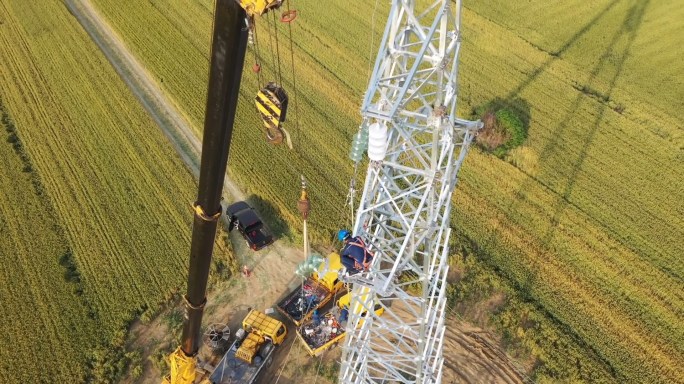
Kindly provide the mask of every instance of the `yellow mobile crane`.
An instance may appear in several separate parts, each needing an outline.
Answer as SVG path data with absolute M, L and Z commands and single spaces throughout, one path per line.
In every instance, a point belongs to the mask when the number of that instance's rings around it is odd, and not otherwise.
M 163 379 L 163 384 L 193 384 L 196 377 L 196 358 L 199 348 L 201 323 L 206 300 L 206 289 L 217 224 L 222 211 L 220 203 L 240 85 L 249 31 L 255 17 L 280 7 L 284 0 L 216 0 L 215 8 L 208 90 L 197 201 L 194 204 L 194 216 L 187 288 L 187 294 L 183 297 L 186 308 L 181 344 L 170 356 L 171 374 Z M 285 96 L 268 93 L 267 98 L 275 108 L 262 112 L 263 118 L 282 122 L 286 103 Z

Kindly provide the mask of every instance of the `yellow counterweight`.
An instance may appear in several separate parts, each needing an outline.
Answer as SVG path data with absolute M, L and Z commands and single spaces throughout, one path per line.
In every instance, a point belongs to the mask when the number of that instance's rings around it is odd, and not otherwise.
M 242 8 L 244 8 L 248 16 L 253 17 L 257 14 L 259 16 L 267 12 L 272 9 L 276 9 L 281 6 L 283 0 L 239 0 L 239 3 Z

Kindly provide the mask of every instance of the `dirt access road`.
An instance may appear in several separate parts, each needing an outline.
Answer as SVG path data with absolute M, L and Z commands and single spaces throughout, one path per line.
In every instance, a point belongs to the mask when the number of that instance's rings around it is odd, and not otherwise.
M 65 0 L 66 6 L 102 51 L 114 68 L 168 138 L 195 177 L 199 174 L 201 142 L 183 116 L 146 70 L 129 51 L 121 39 L 87 0 Z M 204 324 L 227 323 L 233 331 L 238 330 L 240 321 L 249 307 L 264 309 L 271 308 L 278 298 L 299 284 L 292 271 L 303 258 L 301 250 L 280 241 L 260 252 L 251 252 L 237 234 L 233 233 L 231 239 L 235 253 L 241 264 L 251 265 L 253 272 L 250 277 L 235 276 L 230 281 L 218 284 L 209 292 Z M 447 322 L 444 346 L 445 363 L 443 383 L 523 383 L 523 377 L 500 348 L 491 334 L 451 317 Z M 295 340 L 293 327 L 289 327 L 290 335 L 279 349 L 273 362 L 261 379 L 261 383 L 333 383 L 336 376 L 331 367 L 340 357 L 340 349 L 328 351 L 319 359 L 308 358 L 302 346 Z M 143 353 L 144 373 L 137 381 L 128 376 L 122 382 L 156 383 L 160 381 L 159 373 L 153 367 L 148 357 L 161 347 L 173 347 L 176 343 L 168 328 L 169 310 L 147 325 L 138 323 L 131 328 L 129 347 Z M 243 200 L 244 196 L 236 184 L 226 176 L 224 191 L 229 201 Z M 200 357 L 205 361 L 215 360 L 204 347 Z

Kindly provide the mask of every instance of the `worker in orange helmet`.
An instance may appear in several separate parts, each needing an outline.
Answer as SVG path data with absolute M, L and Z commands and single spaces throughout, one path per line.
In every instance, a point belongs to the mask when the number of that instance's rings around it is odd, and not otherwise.
M 338 232 L 338 239 L 343 242 L 343 247 L 340 254 L 342 263 L 348 271 L 349 275 L 353 275 L 363 271 L 368 271 L 374 255 L 368 250 L 366 245 L 361 236 L 353 237 L 349 231 L 343 229 Z

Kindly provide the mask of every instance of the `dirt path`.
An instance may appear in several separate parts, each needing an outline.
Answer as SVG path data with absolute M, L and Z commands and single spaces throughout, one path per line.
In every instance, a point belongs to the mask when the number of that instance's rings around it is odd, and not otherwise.
M 121 39 L 97 12 L 88 0 L 65 0 L 66 6 L 95 42 L 118 73 L 167 137 L 195 177 L 199 175 L 201 143 L 188 122 L 164 93 L 146 70 L 129 51 Z M 240 321 L 250 307 L 265 310 L 272 307 L 279 298 L 297 285 L 298 281 L 292 272 L 303 258 L 302 251 L 278 242 L 264 250 L 254 253 L 248 249 L 237 233 L 230 234 L 234 252 L 240 262 L 253 267 L 252 277 L 237 276 L 214 287 L 208 294 L 204 321 L 206 325 L 214 323 L 229 324 L 232 333 L 239 328 Z M 523 379 L 489 333 L 452 318 L 448 320 L 444 352 L 444 383 L 523 383 Z M 290 326 L 288 340 L 279 348 L 272 364 L 261 378 L 261 383 L 333 383 L 335 375 L 328 370 L 333 361 L 339 361 L 341 353 L 339 349 L 328 351 L 319 359 L 310 359 L 294 336 L 294 327 Z M 144 373 L 137 381 L 127 376 L 122 382 L 158 383 L 161 379 L 148 358 L 159 348 L 172 347 L 177 344 L 167 327 L 170 310 L 146 325 L 137 322 L 130 330 L 130 348 L 142 351 Z M 244 195 L 233 181 L 226 176 L 223 193 L 232 201 L 244 199 Z M 217 360 L 206 348 L 201 348 L 200 359 L 214 365 Z
M 152 77 L 130 52 L 118 35 L 99 14 L 88 0 L 65 0 L 66 6 L 75 17 L 97 45 L 120 76 L 139 100 L 152 118 L 163 131 L 196 178 L 199 176 L 199 170 L 201 147 L 201 141 L 193 131 L 190 124 L 175 107 L 172 101 L 166 96 Z M 227 175 L 223 190 L 237 200 L 243 200 L 244 196 L 238 187 Z

